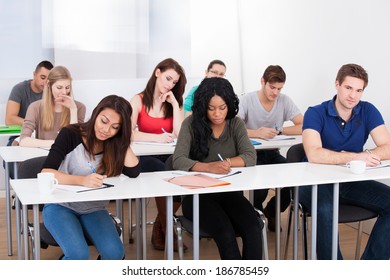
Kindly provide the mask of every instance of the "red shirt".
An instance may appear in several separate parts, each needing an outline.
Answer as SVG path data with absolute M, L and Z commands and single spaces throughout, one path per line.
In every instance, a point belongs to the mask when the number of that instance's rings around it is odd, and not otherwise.
M 163 133 L 162 128 L 164 128 L 166 132 L 172 133 L 173 131 L 173 117 L 165 118 L 157 118 L 149 116 L 143 103 L 142 101 L 142 107 L 137 120 L 138 130 L 141 132 L 157 134 L 159 134 Z M 142 100 L 142 95 L 139 94 L 139 95 Z

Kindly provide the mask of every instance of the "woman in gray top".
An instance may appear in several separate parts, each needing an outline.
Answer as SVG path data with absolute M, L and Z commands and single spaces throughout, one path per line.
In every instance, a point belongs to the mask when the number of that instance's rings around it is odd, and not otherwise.
M 193 107 L 193 114 L 183 121 L 173 158 L 173 168 L 188 171 L 210 172 L 218 174 L 227 174 L 232 167 L 254 166 L 256 161 L 256 153 L 248 137 L 244 123 L 240 118 L 236 117 L 239 101 L 229 81 L 216 77 L 203 80 L 199 87 L 195 96 Z M 261 226 L 258 221 L 253 207 L 241 191 L 205 194 L 199 196 L 199 207 L 200 227 L 212 235 L 218 247 L 221 259 L 261 259 L 262 254 L 261 235 Z M 184 197 L 182 205 L 183 213 L 187 218 L 192 219 L 193 215 L 192 196 Z M 236 233 L 243 238 L 242 256 L 236 239 Z M 224 159 L 222 162 L 219 155 Z

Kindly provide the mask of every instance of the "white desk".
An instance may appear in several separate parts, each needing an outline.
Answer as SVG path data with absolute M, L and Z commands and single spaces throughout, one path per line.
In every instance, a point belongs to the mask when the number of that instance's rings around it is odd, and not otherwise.
M 137 156 L 158 155 L 173 154 L 175 147 L 170 145 L 166 145 L 156 144 L 156 145 L 137 143 L 133 143 L 132 146 L 133 150 Z M 254 145 L 254 149 L 258 150 L 277 149 L 290 147 L 296 144 L 302 143 L 302 135 L 294 135 L 290 137 L 294 139 L 286 140 L 267 140 L 255 138 L 253 139 L 262 144 Z M 276 241 L 275 252 L 276 259 L 280 259 L 280 219 L 280 188 L 276 188 L 276 203 L 275 207 L 279 210 L 276 210 L 276 228 L 278 229 L 275 233 L 276 237 Z M 137 209 L 142 208 L 142 211 L 145 212 L 145 204 L 143 200 L 137 200 Z M 249 200 L 253 203 L 253 192 L 250 192 Z M 139 238 L 136 242 L 142 242 Z M 142 205 L 138 205 L 139 202 Z M 143 254 L 146 254 L 145 250 Z M 139 236 L 137 234 L 137 239 Z
M 102 190 L 76 194 L 71 192 L 57 191 L 52 195 L 44 197 L 40 196 L 38 192 L 33 191 L 36 186 L 36 179 L 11 180 L 11 184 L 25 210 L 27 205 L 33 205 L 34 213 L 35 238 L 39 241 L 39 204 L 78 201 L 87 201 L 107 199 L 117 199 L 140 198 L 167 196 L 167 213 L 172 213 L 172 196 L 179 195 L 194 195 L 194 259 L 199 259 L 199 241 L 197 237 L 199 233 L 198 198 L 200 194 L 243 190 L 267 189 L 271 186 L 277 188 L 293 186 L 312 185 L 315 190 L 318 184 L 335 184 L 335 197 L 338 201 L 338 184 L 343 182 L 386 179 L 390 178 L 389 168 L 382 168 L 367 170 L 365 174 L 359 175 L 352 174 L 347 168 L 339 166 L 304 163 L 275 164 L 241 168 L 242 173 L 224 179 L 232 184 L 227 186 L 198 189 L 187 189 L 167 182 L 161 179 L 172 177 L 172 171 L 144 173 L 137 178 L 122 180 L 118 178 L 112 178 L 106 179 L 111 183 L 115 184 L 115 188 L 110 188 Z M 314 190 L 312 208 L 312 257 L 315 256 L 316 246 L 316 225 L 317 201 L 316 191 Z M 167 214 L 167 234 L 168 238 L 167 259 L 173 259 L 173 234 L 172 219 Z M 333 233 L 337 237 L 338 227 L 338 203 L 334 204 Z M 332 251 L 337 253 L 337 238 L 333 238 Z M 39 253 L 39 248 L 35 249 Z
M 173 154 L 175 146 L 166 145 L 162 145 L 156 144 L 157 145 L 145 144 L 133 143 L 131 146 L 134 152 L 137 156 L 160 155 L 169 154 Z M 292 140 L 269 141 L 261 139 L 255 139 L 262 144 L 254 146 L 256 150 L 269 149 L 277 149 L 285 147 L 289 147 L 296 144 L 302 143 L 302 136 L 298 135 L 294 135 Z
M 6 215 L 7 233 L 8 251 L 8 255 L 11 256 L 12 254 L 12 238 L 11 215 L 10 193 L 9 174 L 9 168 L 10 164 L 14 163 L 14 174 L 17 179 L 17 164 L 31 158 L 37 157 L 44 156 L 48 154 L 48 150 L 37 148 L 31 148 L 16 146 L 0 146 L 0 157 L 4 159 L 5 165 L 5 181 L 6 203 Z M 20 225 L 16 224 L 16 229 L 18 230 Z M 18 215 L 20 211 L 16 211 L 16 215 Z
M 28 159 L 41 156 L 48 155 L 48 150 L 37 148 L 31 148 L 16 146 L 12 146 L 10 147 L 0 147 L 0 155 L 6 163 L 5 166 L 5 176 L 6 198 L 6 211 L 7 229 L 8 251 L 8 255 L 12 256 L 12 240 L 11 217 L 10 193 L 9 178 L 9 164 L 14 163 L 15 174 L 15 178 L 17 178 L 17 163 L 22 162 Z M 156 155 L 173 154 L 175 146 L 163 145 L 156 144 L 156 145 L 133 143 L 132 146 L 134 153 L 138 156 Z M 286 147 L 289 147 L 295 144 L 301 143 L 303 137 L 299 136 L 293 136 L 294 140 L 269 141 L 261 139 L 255 139 L 262 144 L 254 146 L 256 150 L 269 149 L 274 149 Z M 276 237 L 279 242 L 277 242 L 276 251 L 277 259 L 280 255 L 280 232 L 276 230 Z M 280 190 L 277 190 L 277 208 L 280 208 L 280 196 L 279 194 Z M 280 220 L 279 215 L 277 215 L 276 224 L 277 228 L 280 228 Z M 21 247 L 18 242 L 18 248 L 22 248 Z M 17 255 L 20 255 L 19 250 Z M 116 208 L 119 210 L 120 206 Z M 15 214 L 18 215 L 19 211 Z M 118 215 L 122 218 L 122 215 Z

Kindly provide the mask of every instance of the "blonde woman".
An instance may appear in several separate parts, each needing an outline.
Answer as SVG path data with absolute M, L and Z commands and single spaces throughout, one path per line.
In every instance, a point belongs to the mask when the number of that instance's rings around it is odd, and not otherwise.
M 49 72 L 46 84 L 43 91 L 42 99 L 31 103 L 27 110 L 20 137 L 20 146 L 33 147 L 43 147 L 50 148 L 58 134 L 60 129 L 70 124 L 84 122 L 86 111 L 85 105 L 80 102 L 74 100 L 72 89 L 72 78 L 68 69 L 63 66 L 56 66 Z M 35 137 L 32 136 L 35 131 Z

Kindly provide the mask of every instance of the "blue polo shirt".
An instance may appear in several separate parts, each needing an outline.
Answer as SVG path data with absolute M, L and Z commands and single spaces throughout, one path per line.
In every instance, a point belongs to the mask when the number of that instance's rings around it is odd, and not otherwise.
M 343 121 L 339 116 L 335 107 L 334 103 L 336 96 L 331 100 L 326 101 L 316 106 L 311 107 L 305 112 L 304 117 L 302 130 L 311 129 L 318 131 L 321 135 L 322 147 L 334 151 L 361 152 L 370 132 L 375 128 L 385 123 L 380 113 L 376 107 L 370 103 L 365 101 L 361 101 L 353 108 L 351 119 L 342 126 Z

